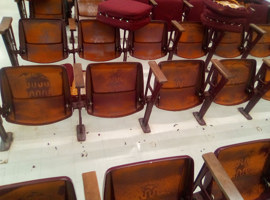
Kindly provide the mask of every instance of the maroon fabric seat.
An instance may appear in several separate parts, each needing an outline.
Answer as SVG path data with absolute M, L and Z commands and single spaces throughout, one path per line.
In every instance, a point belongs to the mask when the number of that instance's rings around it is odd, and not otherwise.
M 189 4 L 190 2 L 194 7 L 191 9 L 190 10 L 188 14 L 185 18 L 186 21 L 199 22 L 201 21 L 200 17 L 202 12 L 203 12 L 204 4 L 202 0 L 189 0 Z
M 170 30 L 172 29 L 171 20 L 173 20 L 182 21 L 183 9 L 183 1 L 181 0 L 156 0 L 158 6 L 154 7 L 153 10 L 153 19 L 158 20 L 163 20 L 167 22 L 168 24 L 168 29 Z
M 208 27 L 209 27 L 213 28 L 217 30 L 235 32 L 242 32 L 243 29 L 247 27 L 249 16 L 251 12 L 250 8 L 241 7 L 237 8 L 232 8 L 228 6 L 224 6 L 215 2 L 211 0 L 203 0 L 205 6 L 202 13 L 201 18 L 202 23 Z
M 129 30 L 134 30 L 138 29 L 142 27 L 150 22 L 150 13 L 152 9 L 153 8 L 149 5 L 137 1 L 129 0 L 112 0 L 108 1 L 105 1 L 100 3 L 98 7 L 98 12 L 97 19 L 102 22 L 114 26 L 124 29 Z
M 269 20 L 269 9 L 270 3 L 266 1 L 262 0 L 263 1 L 255 1 L 252 3 L 250 5 L 251 8 L 255 10 L 252 13 L 251 11 L 250 19 L 249 23 L 260 24 L 267 24 Z

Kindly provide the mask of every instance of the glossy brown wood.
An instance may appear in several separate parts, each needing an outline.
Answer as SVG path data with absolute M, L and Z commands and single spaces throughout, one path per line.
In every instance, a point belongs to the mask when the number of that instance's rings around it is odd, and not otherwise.
M 202 103 L 203 99 L 204 81 L 204 74 L 205 69 L 204 66 L 204 62 L 200 60 L 179 60 L 177 61 L 166 61 L 159 63 L 160 68 L 168 80 L 168 82 L 164 83 L 160 91 L 158 99 L 156 103 L 156 106 L 162 109 L 175 111 L 178 110 L 182 110 L 190 108 L 198 105 Z
M 3 102 L 3 115 L 7 121 L 18 124 L 35 125 L 40 125 L 47 124 L 59 121 L 69 117 L 72 115 L 72 109 L 69 85 L 66 69 L 61 66 L 51 65 L 53 66 L 30 66 L 10 67 L 2 68 L 0 73 L 2 102 Z
M 243 198 L 237 189 L 228 175 L 216 157 L 214 153 L 208 153 L 203 155 L 203 158 L 206 165 L 210 171 L 213 177 L 219 188 L 227 199 L 232 200 L 243 200 Z
M 30 17 L 33 18 L 53 19 L 65 19 L 65 8 L 66 0 L 41 0 L 43 1 L 37 0 L 29 0 Z
M 270 26 L 267 24 L 259 24 L 261 25 L 257 25 L 257 26 L 265 31 L 265 33 L 252 50 L 251 49 L 250 55 L 257 57 L 266 57 L 270 55 Z M 256 34 L 255 32 L 253 38 L 255 38 Z
M 242 43 L 243 37 L 243 33 L 229 32 L 225 31 L 227 32 L 224 32 L 224 35 L 219 43 L 216 48 L 215 53 L 218 56 L 226 58 L 233 58 L 238 56 L 242 54 L 243 50 L 243 49 L 240 48 Z
M 101 200 L 98 184 L 96 173 L 95 171 L 90 171 L 92 172 L 87 172 L 82 174 L 83 181 L 84 187 L 85 200 Z
M 78 20 L 80 19 L 92 17 L 96 17 L 98 12 L 98 4 L 105 0 L 76 0 L 75 3 L 76 15 L 78 16 L 76 17 Z
M 6 31 L 11 27 L 11 25 L 13 18 L 11 17 L 3 17 L 0 25 L 0 34 L 2 34 Z
M 51 178 L 35 180 L 31 181 L 12 184 L 10 185 L 0 186 L 0 199 L 3 200 L 23 200 L 36 199 L 43 200 L 47 199 L 60 200 L 75 200 L 77 199 L 75 193 L 73 185 L 71 180 L 67 177 L 54 177 L 56 178 Z
M 166 55 L 167 53 L 167 25 L 165 22 L 161 21 L 151 21 L 150 23 L 139 29 L 134 31 L 135 32 L 130 32 L 128 40 L 129 46 L 129 52 L 131 56 L 141 59 L 148 60 L 152 60 L 160 58 Z
M 80 20 L 78 27 L 78 40 L 79 56 L 87 60 L 96 61 L 106 61 L 114 59 L 121 55 L 120 40 L 120 36 L 119 29 L 103 23 L 98 21 L 94 19 L 90 19 L 86 20 Z
M 221 164 L 245 200 L 265 200 L 270 197 L 270 193 L 265 184 L 265 179 L 269 181 L 269 166 L 270 140 L 263 140 L 261 141 L 255 141 L 237 144 L 224 147 L 217 149 L 215 152 L 216 155 Z M 215 199 L 223 199 L 221 193 L 214 182 L 210 190 L 215 197 Z
M 214 100 L 215 103 L 223 105 L 236 105 L 247 101 L 250 99 L 253 92 L 255 74 L 256 70 L 256 61 L 252 59 L 227 59 L 223 60 L 220 60 L 220 63 L 228 70 L 231 75 L 231 76 L 226 84 L 222 89 L 216 96 Z M 216 76 L 218 82 L 221 78 L 221 76 Z
M 184 29 L 178 41 L 176 49 L 174 50 L 176 55 L 180 57 L 192 59 L 195 58 L 199 58 L 205 55 L 206 55 L 207 51 L 204 47 L 205 31 L 204 26 L 199 22 L 180 22 L 181 25 Z
M 187 156 L 179 156 L 177 157 L 165 158 L 140 162 L 114 167 L 107 170 L 105 179 L 104 200 L 116 200 L 139 199 L 144 199 L 175 200 L 182 199 L 192 200 L 193 168 L 193 159 Z
M 128 115 L 136 112 L 144 108 L 143 80 L 143 76 L 142 65 L 139 63 L 122 62 L 114 63 L 104 63 L 88 64 L 86 72 L 86 84 L 87 112 L 92 115 L 103 117 L 119 117 Z
M 65 24 L 62 20 L 52 19 L 23 19 L 19 21 L 19 27 L 20 49 L 21 49 L 20 54 L 23 59 L 34 62 L 39 63 L 47 63 L 56 62 L 64 59 L 68 57 L 68 49 L 67 44 Z

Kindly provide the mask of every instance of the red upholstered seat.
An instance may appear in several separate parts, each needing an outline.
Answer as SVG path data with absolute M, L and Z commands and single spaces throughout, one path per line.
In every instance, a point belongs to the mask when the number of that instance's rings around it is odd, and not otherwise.
M 172 27 L 171 24 L 171 20 L 183 21 L 182 20 L 183 6 L 183 1 L 181 0 L 156 0 L 158 6 L 154 7 L 153 10 L 153 19 L 158 20 L 163 20 L 167 22 L 168 24 L 168 28 L 170 31 Z
M 151 6 L 144 3 L 139 2 L 131 0 L 112 0 L 108 1 L 105 1 L 100 3 L 98 7 L 98 14 L 97 18 L 98 20 L 111 25 L 113 26 L 117 26 L 117 27 L 129 30 L 135 30 L 142 27 L 143 26 L 150 22 L 150 13 L 152 8 Z

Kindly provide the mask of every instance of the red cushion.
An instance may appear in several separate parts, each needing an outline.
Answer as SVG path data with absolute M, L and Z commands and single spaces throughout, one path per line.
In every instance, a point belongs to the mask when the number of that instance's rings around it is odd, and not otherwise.
M 143 26 L 150 22 L 150 13 L 152 8 L 150 5 L 143 3 L 131 0 L 108 0 L 110 1 L 106 1 L 99 3 L 98 9 L 98 13 L 97 18 L 98 20 L 111 25 L 116 26 L 120 28 L 131 30 L 135 30 L 142 27 Z
M 171 20 L 174 20 L 181 21 L 182 17 L 183 9 L 183 1 L 181 0 L 156 0 L 156 1 L 158 5 L 153 8 L 153 19 L 158 20 L 163 20 L 167 22 L 168 24 L 168 28 L 170 31 L 172 27 L 171 23 Z

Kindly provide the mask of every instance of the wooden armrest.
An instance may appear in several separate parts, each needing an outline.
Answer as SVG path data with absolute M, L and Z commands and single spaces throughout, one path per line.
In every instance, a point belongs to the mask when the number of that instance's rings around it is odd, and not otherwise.
M 221 64 L 219 60 L 215 59 L 212 59 L 211 61 L 214 67 L 218 70 L 221 75 L 227 79 L 231 78 L 232 76 L 232 74 Z
M 252 23 L 249 25 L 250 28 L 259 34 L 263 35 L 264 33 L 265 35 L 266 31 L 256 25 Z
M 243 200 L 243 198 L 237 189 L 228 175 L 216 157 L 214 153 L 208 153 L 203 155 L 203 158 L 214 179 L 217 183 L 223 193 L 228 200 Z
M 159 4 L 154 0 L 149 0 L 150 2 L 153 6 L 157 6 Z
M 79 63 L 75 63 L 73 67 L 74 74 L 75 86 L 77 88 L 84 88 L 84 80 L 83 76 L 82 65 Z
M 270 68 L 270 59 L 263 58 L 263 63 L 267 65 L 268 68 Z
M 69 25 L 70 32 L 71 31 L 76 31 L 76 24 L 75 19 L 71 18 L 68 19 Z
M 176 20 L 172 20 L 171 22 L 172 24 L 178 31 L 183 32 L 185 31 L 184 27 L 178 22 Z
M 193 8 L 195 6 L 193 5 L 186 0 L 183 0 L 184 5 L 185 5 L 190 8 Z
M 85 199 L 86 200 L 101 200 L 100 193 L 98 185 L 97 176 L 96 178 L 96 173 L 95 171 L 91 171 L 91 172 L 84 173 L 82 174 L 84 187 Z
M 11 25 L 13 18 L 11 17 L 3 17 L 3 18 L 0 24 L 0 34 L 2 34 L 3 33 L 11 27 Z
M 164 83 L 168 81 L 164 74 L 163 73 L 160 69 L 156 62 L 154 61 L 149 61 L 148 63 L 152 71 L 156 78 L 159 83 Z

